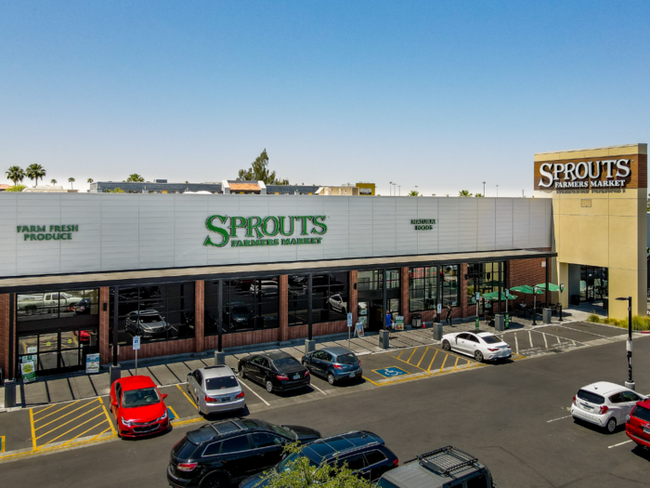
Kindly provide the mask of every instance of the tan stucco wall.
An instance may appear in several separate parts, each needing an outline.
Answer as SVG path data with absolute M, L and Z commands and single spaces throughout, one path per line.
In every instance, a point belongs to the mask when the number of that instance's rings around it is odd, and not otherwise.
M 568 283 L 568 264 L 589 265 L 607 267 L 609 275 L 609 316 L 617 318 L 627 318 L 627 302 L 615 301 L 616 297 L 633 296 L 633 314 L 646 315 L 647 272 L 646 265 L 647 218 L 647 188 L 627 189 L 600 193 L 595 192 L 575 193 L 555 191 L 536 192 L 536 196 L 553 198 L 554 240 L 554 250 L 558 252 L 557 265 L 554 274 L 560 282 Z M 647 144 L 540 154 L 534 156 L 536 161 L 553 161 L 571 158 L 594 158 L 619 155 L 647 154 Z M 564 306 L 568 306 L 569 294 L 565 293 L 563 297 Z

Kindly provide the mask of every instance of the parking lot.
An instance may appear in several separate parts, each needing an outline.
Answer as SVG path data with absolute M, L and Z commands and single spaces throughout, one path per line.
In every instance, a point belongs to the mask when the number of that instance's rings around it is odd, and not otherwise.
M 26 408 L 0 416 L 0 460 L 35 452 L 40 452 L 90 443 L 102 442 L 116 438 L 115 424 L 108 401 L 108 375 L 104 374 L 67 378 L 36 382 L 25 386 L 22 393 Z M 356 338 L 350 341 L 350 347 L 360 357 L 364 372 L 362 380 L 332 385 L 322 378 L 312 375 L 309 388 L 283 394 L 268 393 L 264 387 L 249 380 L 240 378 L 246 397 L 248 413 L 255 414 L 270 409 L 315 401 L 356 391 L 380 388 L 391 384 L 488 367 L 492 365 L 476 362 L 473 358 L 442 350 L 438 341 L 433 341 L 431 329 L 395 333 L 389 350 L 379 349 L 377 337 Z M 511 362 L 541 354 L 560 353 L 576 348 L 626 339 L 626 330 L 584 322 L 571 322 L 566 324 L 554 324 L 533 328 L 518 328 L 498 334 L 511 345 L 514 357 L 498 364 L 505 367 Z M 168 395 L 165 401 L 174 426 L 204 422 L 186 388 L 186 374 L 197 368 L 213 365 L 213 358 L 207 357 L 163 364 L 154 364 L 139 368 L 137 373 L 150 376 L 162 392 Z M 226 355 L 226 363 L 236 371 L 239 359 L 248 356 L 248 351 Z M 304 347 L 291 346 L 281 348 L 298 359 L 302 358 Z M 334 345 L 348 347 L 347 339 L 317 343 L 317 349 Z M 122 376 L 135 374 L 135 369 L 125 369 Z M 222 418 L 230 414 L 220 414 L 207 420 Z M 461 331 L 458 326 L 445 331 Z M 468 325 L 464 330 L 474 330 Z M 76 395 L 88 395 L 78 399 Z

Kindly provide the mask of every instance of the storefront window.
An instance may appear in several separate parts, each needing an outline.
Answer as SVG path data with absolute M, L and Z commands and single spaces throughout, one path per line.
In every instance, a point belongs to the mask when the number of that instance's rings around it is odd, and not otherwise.
M 366 291 L 379 290 L 383 289 L 383 280 L 384 270 L 372 270 L 370 271 L 359 271 L 357 279 L 358 283 L 357 286 L 359 291 Z M 390 270 L 386 270 L 387 282 L 387 289 L 400 289 L 400 269 L 392 269 Z
M 98 289 L 82 290 L 56 291 L 47 292 L 18 294 L 16 304 L 16 320 L 19 322 L 55 319 L 85 315 L 97 315 L 99 311 L 98 302 Z
M 442 294 L 442 306 L 445 307 L 450 304 L 453 307 L 458 306 L 459 302 L 459 290 L 458 273 L 459 265 L 443 265 L 440 270 L 440 274 Z
M 476 293 L 478 292 L 482 295 L 488 293 L 498 291 L 499 285 L 504 289 L 505 285 L 502 275 L 499 274 L 499 262 L 492 263 L 476 263 L 468 264 L 467 281 L 467 305 L 476 305 Z M 505 273 L 505 263 L 503 269 Z
M 409 308 L 411 312 L 436 309 L 437 304 L 437 285 L 438 267 L 419 267 L 417 268 L 409 268 Z
M 277 328 L 279 324 L 278 316 L 279 310 L 279 289 L 277 277 L 272 278 L 256 279 L 223 280 L 223 298 L 222 333 L 246 331 L 258 329 Z M 218 334 L 218 297 L 219 281 L 215 282 L 206 282 L 205 293 L 205 305 L 204 332 L 205 336 Z
M 346 319 L 349 310 L 348 303 L 348 287 L 349 277 L 347 272 L 316 275 L 312 275 L 312 317 L 313 323 L 319 323 Z M 288 298 L 289 326 L 308 324 L 308 298 L 307 294 L 308 284 L 308 275 L 289 276 L 289 294 Z
M 132 345 L 132 336 L 139 335 L 142 343 L 162 341 L 194 337 L 194 282 L 142 286 L 120 287 L 118 299 L 118 344 L 123 345 Z M 115 289 L 111 287 L 110 308 L 110 338 L 111 344 L 113 339 L 113 320 L 115 293 Z

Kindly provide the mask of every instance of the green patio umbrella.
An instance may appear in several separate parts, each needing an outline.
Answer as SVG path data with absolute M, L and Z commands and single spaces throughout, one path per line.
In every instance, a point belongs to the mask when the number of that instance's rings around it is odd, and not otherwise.
M 482 295 L 483 298 L 487 300 L 497 300 L 499 299 L 499 295 L 498 291 L 494 291 Z M 518 297 L 509 293 L 507 295 L 507 300 L 514 300 L 518 298 Z M 506 295 L 502 290 L 501 295 L 501 300 L 504 301 L 506 300 Z
M 540 295 L 544 294 L 544 291 L 539 288 L 538 287 L 535 291 L 532 286 L 528 285 L 520 285 L 518 286 L 514 286 L 510 288 L 511 291 L 520 292 L 526 294 L 533 294 Z
M 561 287 L 553 283 L 549 283 L 548 290 L 552 292 L 559 292 Z M 546 289 L 546 284 L 544 283 L 536 285 L 536 287 L 541 289 L 544 290 Z

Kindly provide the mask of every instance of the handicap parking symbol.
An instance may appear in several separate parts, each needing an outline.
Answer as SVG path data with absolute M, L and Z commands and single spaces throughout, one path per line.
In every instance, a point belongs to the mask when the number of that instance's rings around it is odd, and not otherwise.
M 396 377 L 396 376 L 405 375 L 409 374 L 409 373 L 399 368 L 395 367 L 389 367 L 389 368 L 373 370 L 377 373 L 387 378 Z

